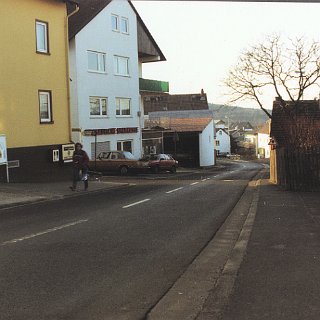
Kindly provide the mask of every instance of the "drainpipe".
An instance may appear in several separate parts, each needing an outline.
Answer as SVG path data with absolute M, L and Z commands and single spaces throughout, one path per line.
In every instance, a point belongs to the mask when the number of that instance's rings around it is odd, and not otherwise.
M 68 109 L 68 113 L 69 131 L 69 140 L 71 143 L 72 139 L 72 132 L 71 113 L 70 94 L 70 83 L 69 64 L 69 39 L 68 24 L 69 18 L 78 12 L 80 8 L 78 3 L 74 1 L 70 0 L 67 0 L 68 3 L 75 5 L 75 10 L 68 14 L 65 21 L 66 25 L 65 27 L 66 35 L 66 46 L 65 44 L 66 50 L 66 61 L 67 81 L 67 91 Z

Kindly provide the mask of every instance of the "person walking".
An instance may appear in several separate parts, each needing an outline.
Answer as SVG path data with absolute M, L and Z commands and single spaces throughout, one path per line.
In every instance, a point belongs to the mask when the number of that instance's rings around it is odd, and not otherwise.
M 75 191 L 77 186 L 77 182 L 81 180 L 85 181 L 84 182 L 84 187 L 86 191 L 88 188 L 88 166 L 89 158 L 86 152 L 82 149 L 83 147 L 81 143 L 76 143 L 75 146 L 75 150 L 73 154 L 73 185 L 69 188 L 73 191 Z

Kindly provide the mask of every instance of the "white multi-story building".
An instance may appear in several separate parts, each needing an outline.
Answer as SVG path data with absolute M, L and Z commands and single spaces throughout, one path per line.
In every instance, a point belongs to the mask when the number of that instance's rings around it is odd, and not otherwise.
M 72 138 L 74 142 L 81 142 L 92 160 L 102 151 L 115 150 L 124 150 L 132 152 L 137 158 L 141 156 L 141 141 L 142 137 L 141 128 L 143 124 L 141 100 L 139 89 L 139 79 L 141 75 L 142 65 L 146 56 L 148 61 L 163 61 L 165 58 L 130 1 L 116 1 L 102 0 L 98 1 L 86 0 L 79 0 L 80 11 L 71 17 L 69 21 L 69 52 Z M 143 48 L 143 44 L 148 40 L 151 44 L 152 53 L 148 54 Z
M 217 128 L 216 131 L 215 147 L 216 149 L 217 155 L 224 155 L 231 154 L 230 136 L 226 130 L 222 128 Z
M 231 154 L 231 143 L 230 138 L 229 129 L 224 120 L 216 120 L 215 123 L 216 132 L 215 141 L 215 146 L 217 154 L 218 155 L 224 155 Z

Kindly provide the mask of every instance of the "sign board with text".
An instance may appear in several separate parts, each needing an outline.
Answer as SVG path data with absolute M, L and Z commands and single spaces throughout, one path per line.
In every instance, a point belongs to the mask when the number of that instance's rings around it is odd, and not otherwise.
M 73 153 L 75 150 L 75 145 L 73 144 L 65 144 L 63 145 L 62 146 L 62 160 L 65 162 L 72 162 Z

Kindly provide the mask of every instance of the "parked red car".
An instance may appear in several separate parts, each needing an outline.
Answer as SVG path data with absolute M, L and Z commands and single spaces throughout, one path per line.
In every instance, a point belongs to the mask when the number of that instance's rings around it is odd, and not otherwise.
M 135 158 L 130 152 L 126 151 L 110 151 L 108 152 L 101 152 L 98 156 L 96 160 L 91 160 L 88 165 L 89 169 L 98 171 L 102 172 L 106 172 L 111 171 L 120 173 L 120 175 L 125 175 L 131 170 L 148 170 L 148 161 L 141 161 Z
M 149 155 L 145 158 L 148 160 L 148 165 L 154 173 L 157 173 L 162 170 L 165 171 L 169 171 L 173 173 L 175 173 L 178 166 L 178 161 L 175 160 L 171 155 L 165 154 L 157 154 L 155 155 Z

